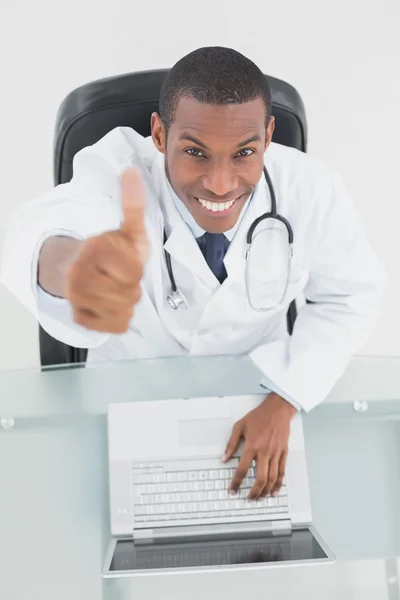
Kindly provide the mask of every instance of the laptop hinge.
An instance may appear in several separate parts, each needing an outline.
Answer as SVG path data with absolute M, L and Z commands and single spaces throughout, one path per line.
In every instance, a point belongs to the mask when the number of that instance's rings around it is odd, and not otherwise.
M 144 540 L 189 537 L 214 536 L 235 533 L 241 534 L 252 533 L 261 533 L 263 532 L 275 535 L 292 531 L 291 519 L 287 518 L 274 521 L 257 521 L 237 523 L 187 526 L 176 526 L 138 529 L 134 530 L 134 541 Z

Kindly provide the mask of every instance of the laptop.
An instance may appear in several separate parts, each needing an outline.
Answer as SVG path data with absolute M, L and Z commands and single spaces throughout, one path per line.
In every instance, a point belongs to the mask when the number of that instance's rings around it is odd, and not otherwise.
M 312 526 L 307 468 L 301 413 L 292 419 L 286 474 L 279 496 L 250 502 L 246 499 L 255 479 L 256 464 L 252 465 L 237 495 L 231 496 L 227 490 L 237 466 L 242 447 L 228 464 L 220 462 L 234 423 L 258 405 L 265 396 L 245 396 L 197 398 L 110 404 L 108 415 L 110 518 L 112 538 L 105 560 L 102 575 L 106 577 L 131 577 L 150 574 L 249 569 L 334 562 L 334 556 Z

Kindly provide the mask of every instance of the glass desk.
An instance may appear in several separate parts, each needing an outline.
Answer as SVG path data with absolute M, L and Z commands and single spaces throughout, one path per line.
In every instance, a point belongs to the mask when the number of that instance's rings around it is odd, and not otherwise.
M 287 599 L 396 600 L 400 598 L 400 371 L 400 360 L 388 358 L 356 358 L 326 402 L 304 417 L 314 525 L 338 558 L 334 565 L 206 574 L 170 575 L 117 580 L 101 580 L 100 573 L 109 540 L 106 415 L 108 403 L 196 396 L 235 395 L 265 393 L 260 385 L 260 374 L 248 359 L 237 357 L 206 357 L 124 362 L 77 368 L 2 372 L 0 379 L 0 598 L 6 600 L 131 599 L 242 599 L 252 595 Z

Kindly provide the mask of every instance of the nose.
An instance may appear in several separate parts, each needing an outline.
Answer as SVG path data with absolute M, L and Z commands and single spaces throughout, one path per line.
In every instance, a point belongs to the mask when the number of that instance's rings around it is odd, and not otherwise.
M 214 195 L 220 197 L 228 197 L 237 189 L 238 185 L 237 177 L 232 170 L 227 165 L 223 166 L 221 166 L 211 168 L 203 178 L 203 187 Z

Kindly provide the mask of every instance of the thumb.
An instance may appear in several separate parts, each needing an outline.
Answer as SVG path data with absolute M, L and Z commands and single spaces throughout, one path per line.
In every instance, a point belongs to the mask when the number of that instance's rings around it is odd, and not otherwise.
M 121 202 L 123 214 L 123 220 L 120 231 L 130 238 L 135 238 L 143 234 L 145 230 L 144 225 L 144 219 L 145 197 L 144 187 L 142 179 L 139 173 L 134 169 L 131 168 L 124 171 L 121 176 Z
M 243 426 L 242 421 L 238 421 L 233 428 L 232 433 L 225 450 L 225 453 L 222 459 L 223 462 L 227 462 L 231 458 L 238 448 L 242 437 L 243 431 Z

